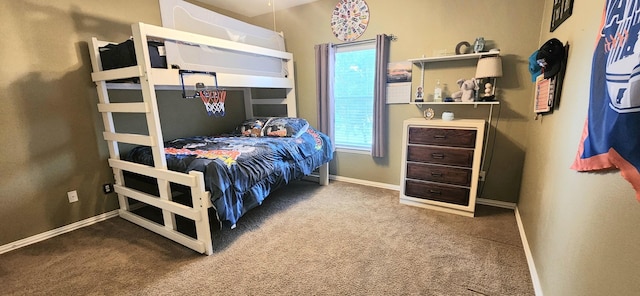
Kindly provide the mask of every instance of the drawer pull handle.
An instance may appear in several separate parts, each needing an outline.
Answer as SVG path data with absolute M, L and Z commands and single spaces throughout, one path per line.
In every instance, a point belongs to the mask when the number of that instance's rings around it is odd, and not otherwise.
M 437 159 L 442 159 L 444 158 L 444 154 L 440 153 L 432 153 L 432 158 Z
M 437 139 L 446 139 L 446 136 L 444 135 L 434 135 L 434 138 Z
M 429 193 L 432 194 L 440 195 L 443 194 L 439 191 L 433 190 L 429 190 Z
M 431 176 L 436 177 L 442 177 L 443 175 L 442 173 L 438 172 L 431 172 Z

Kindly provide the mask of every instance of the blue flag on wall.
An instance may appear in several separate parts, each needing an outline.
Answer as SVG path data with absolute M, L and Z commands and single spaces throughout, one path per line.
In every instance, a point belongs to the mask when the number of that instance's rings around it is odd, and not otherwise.
M 591 90 L 588 115 L 576 159 L 571 168 L 578 171 L 588 171 L 614 169 L 620 169 L 622 176 L 631 183 L 636 192 L 636 198 L 640 201 L 640 44 L 639 40 L 640 26 L 640 0 L 607 0 L 592 62 Z

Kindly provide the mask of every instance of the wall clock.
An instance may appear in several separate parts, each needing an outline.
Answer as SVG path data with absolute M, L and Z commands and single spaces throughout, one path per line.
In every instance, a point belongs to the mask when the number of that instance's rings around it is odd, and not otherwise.
M 365 0 L 340 0 L 336 5 L 333 11 L 331 19 L 331 27 L 334 34 L 340 41 L 353 41 L 360 37 L 365 31 L 369 22 L 369 9 Z

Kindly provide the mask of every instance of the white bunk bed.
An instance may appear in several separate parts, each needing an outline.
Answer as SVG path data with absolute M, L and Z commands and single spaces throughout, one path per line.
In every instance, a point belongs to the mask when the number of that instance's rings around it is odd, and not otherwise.
M 270 49 L 142 23 L 132 24 L 132 34 L 138 65 L 103 71 L 99 48 L 111 43 L 92 38 L 90 46 L 90 54 L 93 70 L 92 79 L 96 84 L 99 101 L 98 109 L 102 116 L 105 129 L 103 136 L 107 142 L 110 156 L 109 164 L 113 169 L 115 180 L 115 191 L 118 195 L 120 207 L 119 215 L 123 218 L 175 241 L 200 253 L 213 254 L 212 241 L 208 208 L 212 207 L 211 194 L 205 188 L 204 174 L 195 170 L 186 174 L 168 170 L 156 96 L 156 91 L 181 89 L 181 84 L 178 69 L 152 68 L 149 56 L 148 40 L 174 41 L 214 47 L 220 49 L 279 58 L 285 61 L 288 73 L 287 77 L 278 77 L 217 73 L 217 80 L 220 87 L 243 90 L 244 96 L 246 119 L 253 118 L 253 104 L 286 104 L 288 117 L 296 117 L 295 84 L 294 80 L 293 57 L 291 53 Z M 144 114 L 148 129 L 148 135 L 130 134 L 115 132 L 114 113 L 131 113 Z M 143 165 L 121 159 L 119 142 L 152 147 L 154 166 Z M 146 176 L 157 179 L 159 197 L 126 186 L 124 180 L 124 171 Z M 161 209 L 163 222 L 159 224 L 135 214 L 129 202 L 130 199 Z M 111 103 L 109 97 L 109 89 L 140 89 L 143 101 L 131 103 Z M 283 88 L 287 90 L 286 98 L 278 99 L 253 99 L 251 88 Z M 190 187 L 192 207 L 172 201 L 171 183 Z M 194 221 L 196 232 L 195 238 L 177 231 L 175 214 Z M 193 88 L 196 82 L 212 80 L 204 75 L 197 74 L 184 76 L 184 84 Z M 328 162 L 319 168 L 319 184 L 328 185 Z M 107 83 L 109 81 L 138 77 L 140 83 Z

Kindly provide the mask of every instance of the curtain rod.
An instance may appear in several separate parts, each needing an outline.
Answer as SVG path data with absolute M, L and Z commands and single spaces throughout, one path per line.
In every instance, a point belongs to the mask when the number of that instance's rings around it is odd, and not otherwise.
M 375 42 L 376 40 L 374 37 L 373 39 L 369 39 L 356 41 L 346 42 L 333 45 L 336 47 L 351 45 L 355 45 L 364 43 Z M 399 38 L 396 35 L 392 34 L 386 36 L 389 38 L 390 38 L 391 41 L 395 41 Z

